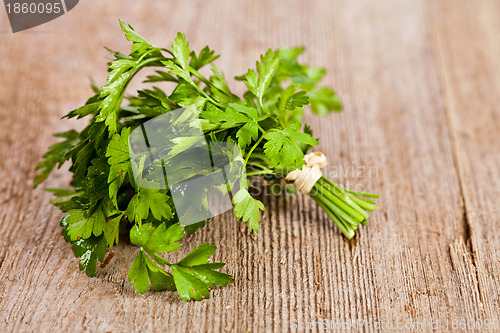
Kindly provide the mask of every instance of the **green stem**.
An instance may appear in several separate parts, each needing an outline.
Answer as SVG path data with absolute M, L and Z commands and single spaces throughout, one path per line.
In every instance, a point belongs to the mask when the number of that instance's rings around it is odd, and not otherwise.
M 351 194 L 372 198 L 379 198 L 379 196 L 380 195 L 376 194 L 361 192 L 353 191 L 349 190 L 344 190 L 347 192 Z
M 351 196 L 345 193 L 342 188 L 339 187 L 335 184 L 328 180 L 324 177 L 321 177 L 318 182 L 324 187 L 328 190 L 334 195 L 344 202 L 357 212 L 362 215 L 365 220 L 370 216 L 358 205 L 351 199 Z
M 355 202 L 361 207 L 366 210 L 370 211 L 374 211 L 377 207 L 376 205 L 368 203 L 364 201 L 359 198 L 352 196 L 354 197 L 351 197 L 354 202 Z
M 267 157 L 264 154 L 253 152 L 251 157 L 254 158 L 258 159 L 262 161 L 266 164 L 269 164 L 268 161 Z
M 372 211 L 376 209 L 378 207 L 374 204 L 366 201 L 361 198 L 358 198 L 353 195 L 349 195 L 349 198 L 357 205 L 363 209 L 370 211 Z M 346 192 L 350 194 L 369 196 L 373 197 L 374 198 L 378 198 L 379 196 L 375 194 L 345 190 L 342 189 L 328 179 L 322 176 L 321 181 L 325 182 L 329 184 L 338 190 Z
M 311 196 L 325 212 L 334 222 L 338 227 L 347 239 L 351 239 L 355 234 L 354 230 L 343 223 L 331 210 L 323 201 L 323 197 L 316 195 L 318 194 L 312 194 Z
M 360 222 L 364 220 L 364 217 L 332 194 L 322 186 L 319 184 L 317 182 L 315 186 L 319 196 L 326 199 L 324 203 L 327 204 L 334 213 L 351 224 L 353 226 L 357 226 Z
M 264 170 L 269 170 L 269 169 L 261 164 L 252 162 L 247 162 L 247 165 L 250 165 L 255 166 Z
M 249 159 L 252 154 L 252 153 L 262 141 L 264 138 L 263 134 L 259 139 L 254 145 L 251 149 L 247 154 L 245 161 L 245 165 L 246 165 Z
M 264 175 L 273 174 L 275 173 L 271 170 L 264 170 L 260 171 L 256 171 L 248 172 L 247 171 L 246 176 L 250 177 L 251 176 L 255 176 Z
M 327 189 L 324 187 L 322 188 L 326 190 L 324 191 L 326 192 L 324 196 L 330 200 L 334 204 L 344 211 L 347 214 L 351 217 L 355 219 L 358 223 L 360 223 L 366 220 L 369 216 L 369 215 L 358 206 L 354 204 L 354 206 L 343 201 Z

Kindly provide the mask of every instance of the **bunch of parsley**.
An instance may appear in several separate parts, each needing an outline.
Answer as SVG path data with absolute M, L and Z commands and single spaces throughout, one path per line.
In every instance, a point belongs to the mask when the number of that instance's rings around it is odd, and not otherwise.
M 54 135 L 64 140 L 51 146 L 38 167 L 40 171 L 35 180 L 35 187 L 43 182 L 55 167 L 71 161 L 72 189 L 49 189 L 58 198 L 51 202 L 67 214 L 61 221 L 62 234 L 80 260 L 79 268 L 91 277 L 96 275 L 97 261 L 103 262 L 107 248 L 111 249 L 118 243 L 120 234 L 128 234 L 131 243 L 140 249 L 130 268 L 129 279 L 140 293 L 146 292 L 150 286 L 155 290 L 177 290 L 183 301 L 207 299 L 214 285 L 224 286 L 234 281 L 230 275 L 218 271 L 225 263 L 211 263 L 211 257 L 217 248 L 207 243 L 200 245 L 178 262 L 169 262 L 161 254 L 176 251 L 185 232 L 193 233 L 205 225 L 205 221 L 184 227 L 179 224 L 169 190 L 140 189 L 133 181 L 128 145 L 131 131 L 148 120 L 176 109 L 194 107 L 199 110 L 203 129 L 207 141 L 234 142 L 242 149 L 247 177 L 264 176 L 273 182 L 282 182 L 288 171 L 302 168 L 304 154 L 318 143 L 307 124 L 302 129 L 301 120 L 304 106 L 309 105 L 314 113 L 323 115 L 331 111 L 341 111 L 342 105 L 331 88 L 316 86 L 325 73 L 324 69 L 301 64 L 296 60 L 303 48 L 271 50 L 262 55 L 255 69 L 236 79 L 244 82 L 248 90 L 242 99 L 232 93 L 223 75 L 213 63 L 219 56 L 207 46 L 197 54 L 191 50 L 183 34 L 178 33 L 170 50 L 153 45 L 135 32 L 130 25 L 120 22 L 127 39 L 133 43 L 130 55 L 111 51 L 115 58 L 109 65 L 109 76 L 103 88 L 93 87 L 95 93 L 84 106 L 68 113 L 65 118 L 88 117 L 90 123 L 80 132 L 72 130 Z M 323 176 L 316 184 L 310 195 L 336 223 L 347 238 L 352 238 L 359 224 L 366 224 L 368 215 L 365 210 L 375 210 L 374 195 L 343 190 Z M 244 222 L 256 233 L 259 229 L 260 212 L 265 210 L 263 203 L 252 197 L 246 188 L 241 188 L 232 199 L 236 217 Z M 148 76 L 146 82 L 173 82 L 177 87 L 169 94 L 157 88 L 139 90 L 137 96 L 127 96 L 128 103 L 122 103 L 127 86 L 137 73 L 145 67 L 157 67 L 155 74 Z M 201 75 L 199 69 L 210 64 L 212 74 L 208 77 Z

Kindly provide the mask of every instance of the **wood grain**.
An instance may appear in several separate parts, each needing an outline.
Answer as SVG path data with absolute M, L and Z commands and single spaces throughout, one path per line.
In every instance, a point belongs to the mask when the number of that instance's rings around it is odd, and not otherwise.
M 500 152 L 499 148 L 500 116 L 500 4 L 492 0 L 468 2 L 464 0 L 310 1 L 154 1 L 144 2 L 83 0 L 67 15 L 29 31 L 12 34 L 5 14 L 0 14 L 0 78 L 0 206 L 0 329 L 15 332 L 93 331 L 97 332 L 156 331 L 288 331 L 296 321 L 353 323 L 344 330 L 381 331 L 380 323 L 413 323 L 412 331 L 429 331 L 437 321 L 440 332 L 454 321 L 500 320 Z M 244 72 L 269 47 L 305 45 L 308 50 L 302 60 L 328 68 L 325 84 L 335 87 L 344 102 L 345 112 L 321 119 L 306 115 L 320 141 L 320 148 L 329 158 L 328 176 L 351 187 L 380 193 L 380 208 L 352 242 L 345 241 L 331 221 L 306 196 L 262 197 L 267 208 L 258 236 L 226 213 L 184 243 L 184 253 L 206 240 L 219 246 L 215 259 L 228 262 L 224 270 L 235 275 L 235 285 L 214 291 L 209 301 L 185 303 L 172 292 L 136 294 L 126 276 L 137 249 L 123 243 L 116 247 L 108 263 L 99 269 L 96 279 L 80 273 L 70 248 L 61 237 L 58 223 L 63 214 L 48 204 L 51 196 L 40 188 L 33 191 L 34 168 L 48 145 L 54 142 L 51 133 L 82 126 L 77 122 L 58 119 L 69 110 L 82 104 L 90 94 L 88 76 L 102 84 L 106 76 L 105 45 L 125 52 L 129 47 L 118 29 L 118 17 L 131 24 L 154 43 L 167 46 L 178 31 L 184 31 L 196 51 L 208 44 L 223 56 L 217 62 L 228 78 Z M 46 187 L 67 186 L 68 175 L 63 168 L 50 178 Z M 232 80 L 231 88 L 240 94 L 244 87 Z

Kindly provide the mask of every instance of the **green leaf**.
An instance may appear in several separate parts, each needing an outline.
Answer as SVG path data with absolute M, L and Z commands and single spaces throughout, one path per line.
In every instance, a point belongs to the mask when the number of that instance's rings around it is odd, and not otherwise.
M 142 189 L 142 187 L 136 195 L 138 196 L 136 209 L 135 211 L 136 219 L 136 223 L 148 217 L 150 211 L 157 220 L 164 218 L 168 220 L 173 217 L 171 207 L 168 202 L 169 200 L 169 196 L 157 190 Z
M 117 204 L 117 199 L 118 191 L 124 180 L 130 167 L 129 147 L 128 146 L 129 142 L 130 128 L 123 128 L 121 134 L 114 134 L 108 145 L 106 153 L 106 157 L 108 157 L 108 163 L 110 166 L 107 182 L 109 185 L 109 196 L 116 208 Z
M 62 212 L 67 212 L 72 209 L 75 209 L 77 205 L 75 201 L 81 198 L 79 196 L 84 193 L 73 190 L 54 188 L 47 188 L 46 190 L 53 193 L 57 198 L 50 201 L 50 203 L 60 208 Z
M 107 145 L 108 139 L 107 133 L 105 133 L 106 127 L 104 123 L 96 123 L 93 119 L 90 124 L 80 133 L 80 142 L 66 153 L 66 158 L 71 158 L 73 164 L 69 170 L 75 174 L 71 183 L 74 187 L 82 187 L 86 189 L 87 183 L 87 178 L 88 170 L 93 159 L 97 157 L 97 155 L 103 153 L 104 147 Z
M 97 260 L 103 263 L 106 252 L 106 238 L 102 235 L 99 237 L 95 237 L 93 236 L 88 239 L 80 239 L 74 242 L 72 247 L 75 257 L 80 257 L 79 266 L 80 271 L 85 270 L 86 274 L 91 277 L 96 275 L 97 264 Z
M 179 106 L 186 107 L 193 106 L 197 109 L 203 109 L 203 107 L 206 102 L 206 98 L 202 95 L 199 92 L 192 84 L 182 82 L 177 86 L 169 97 L 172 100 L 176 102 Z
M 255 122 L 249 122 L 246 124 L 241 128 L 237 131 L 236 136 L 238 139 L 238 145 L 243 149 L 250 145 L 252 141 L 256 141 L 259 137 L 258 132 L 258 124 Z
M 290 124 L 290 126 L 283 130 L 276 130 L 272 132 L 268 132 L 264 137 L 267 141 L 264 145 L 264 154 L 269 158 L 271 166 L 280 166 L 285 168 L 290 167 L 301 168 L 303 164 L 303 159 L 304 155 L 298 144 L 301 143 L 313 146 L 318 144 L 317 140 L 306 133 L 299 133 L 300 124 L 296 123 Z
M 108 177 L 109 191 L 109 197 L 112 201 L 115 206 L 117 206 L 117 200 L 118 192 L 123 183 L 128 171 L 130 170 L 130 165 L 129 161 L 124 163 L 121 163 L 113 165 L 110 168 Z
M 129 142 L 130 128 L 123 128 L 120 134 L 114 134 L 109 142 L 108 147 L 106 153 L 106 157 L 108 157 L 108 162 L 111 166 L 115 164 L 122 163 L 129 160 L 130 157 L 129 152 L 129 148 L 128 146 Z
M 118 124 L 118 118 L 117 113 L 120 108 L 125 88 L 136 69 L 137 64 L 135 60 L 131 59 L 117 59 L 110 64 L 110 73 L 105 84 L 102 88 L 99 96 L 102 100 L 99 107 L 99 112 L 95 119 L 98 122 L 104 122 L 109 128 L 110 134 L 113 134 L 117 132 Z
M 193 52 L 195 51 L 191 52 L 191 59 L 188 65 L 196 70 L 198 70 L 208 64 L 211 63 L 220 57 L 220 55 L 215 55 L 215 51 L 210 49 L 209 46 L 205 46 L 200 52 L 198 56 Z
M 175 264 L 169 265 L 172 269 L 174 282 L 177 290 L 181 298 L 187 302 L 192 298 L 198 301 L 209 297 L 209 293 L 213 288 L 214 284 L 223 287 L 234 281 L 231 275 L 217 271 L 215 270 L 221 268 L 226 264 L 222 263 L 210 263 L 210 257 L 214 254 L 216 247 L 207 243 L 204 243 L 196 248 L 183 259 Z
M 148 258 L 147 257 L 146 262 L 148 266 L 148 274 L 151 285 L 155 291 L 161 291 L 166 290 L 175 291 L 176 289 L 174 281 L 172 275 L 166 272 L 154 264 L 153 261 Z
M 95 115 L 99 112 L 100 101 L 89 104 L 87 104 L 81 107 L 71 111 L 65 116 L 62 118 L 67 118 L 69 119 L 77 116 L 77 120 L 88 115 L 93 114 L 91 115 Z
M 109 246 L 110 250 L 112 249 L 114 245 L 119 243 L 119 232 L 120 222 L 123 216 L 123 213 L 122 213 L 108 221 L 106 225 L 106 229 L 104 233 L 107 244 Z
M 70 149 L 72 149 L 77 142 L 79 137 L 79 133 L 73 130 L 65 132 L 56 134 L 53 136 L 67 139 L 49 147 L 49 151 L 43 155 L 43 159 L 36 168 L 36 170 L 42 170 L 35 176 L 35 187 L 41 184 L 49 175 L 56 166 L 61 167 L 67 159 L 66 155 Z
M 69 225 L 64 217 L 60 224 L 63 228 L 61 235 L 64 237 L 65 241 L 72 244 L 72 249 L 75 257 L 80 258 L 79 265 L 80 271 L 85 270 L 86 274 L 91 277 L 96 275 L 97 260 L 103 263 L 106 252 L 106 240 L 103 234 L 99 237 L 91 236 L 87 239 L 79 239 L 72 242 L 67 232 L 67 228 Z
M 93 213 L 90 217 L 86 217 L 84 211 L 79 209 L 69 210 L 69 215 L 65 217 L 65 221 L 68 225 L 67 228 L 67 232 L 72 242 L 80 238 L 87 239 L 92 235 L 99 236 L 106 230 L 106 219 L 103 211 L 100 205 Z
M 236 138 L 238 138 L 238 144 L 243 148 L 249 145 L 252 141 L 258 138 L 259 127 L 257 122 L 258 114 L 257 109 L 242 104 L 234 103 L 229 103 L 225 111 L 216 108 L 209 111 L 203 111 L 200 116 L 213 122 L 217 122 L 221 123 L 221 129 L 226 129 L 240 126 L 244 124 L 236 133 Z
M 84 196 L 92 205 L 96 205 L 99 201 L 108 195 L 108 186 L 107 181 L 109 173 L 109 166 L 105 159 L 95 158 L 91 161 L 91 165 L 88 169 L 86 180 L 86 187 Z
M 144 53 L 147 49 L 152 48 L 154 48 L 154 46 L 137 33 L 131 26 L 121 21 L 119 21 L 121 26 L 122 31 L 125 32 L 126 39 L 133 42 L 132 51 L 132 53 Z
M 174 41 L 171 46 L 172 52 L 176 60 L 183 70 L 188 71 L 188 61 L 190 54 L 190 50 L 189 43 L 186 39 L 184 34 L 178 32 L 176 37 Z
M 167 290 L 175 291 L 175 285 L 172 275 L 166 272 L 150 259 L 145 252 L 141 249 L 134 260 L 128 276 L 129 281 L 134 283 L 134 289 L 143 294 L 149 289 L 150 281 L 154 290 L 159 291 Z
M 254 70 L 249 70 L 245 77 L 245 83 L 247 87 L 259 100 L 262 105 L 262 99 L 271 81 L 279 66 L 280 60 L 280 52 L 273 52 L 270 48 L 265 55 L 261 55 L 260 62 L 256 63 L 257 74 Z
M 188 225 L 187 225 L 184 227 L 187 232 L 192 235 L 198 230 L 204 227 L 205 227 L 206 223 L 205 221 L 200 221 L 200 222 Z
M 178 241 L 184 236 L 184 228 L 177 224 L 173 224 L 167 229 L 165 224 L 163 223 L 155 227 L 150 223 L 140 225 L 135 225 L 130 232 L 130 237 L 131 243 L 141 247 L 141 249 L 136 257 L 129 273 L 129 281 L 135 281 L 134 288 L 142 294 L 149 288 L 149 280 L 155 290 L 159 291 L 167 289 L 171 290 L 175 290 L 174 284 L 172 276 L 163 270 L 159 265 L 163 266 L 169 262 L 156 254 L 160 253 L 176 251 L 181 245 Z
M 259 230 L 260 211 L 264 211 L 265 208 L 261 201 L 253 198 L 250 194 L 245 188 L 241 188 L 236 194 L 233 198 L 233 204 L 235 204 L 234 211 L 235 215 L 238 219 L 242 218 L 242 222 L 249 222 L 249 226 L 254 232 L 258 232 Z
M 331 111 L 342 111 L 342 105 L 340 100 L 332 89 L 327 87 L 322 87 L 324 88 L 315 89 L 309 92 L 311 107 L 313 112 L 319 115 L 325 115 Z
M 142 247 L 149 253 L 162 253 L 176 251 L 182 244 L 178 242 L 184 235 L 184 228 L 177 224 L 170 225 L 167 230 L 165 223 L 161 223 L 159 226 L 155 227 L 150 223 L 146 223 L 141 225 L 135 225 L 130 232 L 130 239 L 132 244 Z
M 164 81 L 169 82 L 177 82 L 178 80 L 173 76 L 166 72 L 162 71 L 156 71 L 156 74 L 158 75 L 151 75 L 147 76 L 147 80 L 143 81 L 147 83 L 156 82 L 160 82 Z
M 175 75 L 179 78 L 178 82 L 184 80 L 193 86 L 197 85 L 192 81 L 191 75 L 188 69 L 187 68 L 185 69 L 171 60 L 165 60 L 167 61 L 162 61 L 162 63 L 165 67 L 170 69 L 168 73 L 168 74 Z
M 118 115 L 126 88 L 129 82 L 138 70 L 154 60 L 159 62 L 164 59 L 157 50 L 157 48 L 135 32 L 131 26 L 120 21 L 121 28 L 125 33 L 127 39 L 133 42 L 132 48 L 130 56 L 126 56 L 116 52 L 114 54 L 116 58 L 109 66 L 109 74 L 105 84 L 100 90 L 98 98 L 101 101 L 99 107 L 99 112 L 95 118 L 96 122 L 104 122 L 109 129 L 110 136 L 117 132 L 118 128 Z
M 139 293 L 144 294 L 149 288 L 149 283 L 148 272 L 145 253 L 141 250 L 140 250 L 133 262 L 129 272 L 128 278 L 130 282 L 134 282 L 134 287 Z
M 298 57 L 305 49 L 301 47 L 289 49 L 285 47 L 279 50 L 281 59 L 279 68 L 273 80 L 277 83 L 284 81 L 290 78 L 292 82 L 300 88 L 306 91 L 309 91 L 315 87 L 327 72 L 322 68 L 309 66 L 298 62 Z
M 300 91 L 293 94 L 288 101 L 287 106 L 288 109 L 294 110 L 295 108 L 299 108 L 309 104 L 309 99 L 306 92 L 304 91 Z
M 214 75 L 210 77 L 210 85 L 208 85 L 213 98 L 217 101 L 225 105 L 232 102 L 239 101 L 238 97 L 231 93 L 226 80 L 222 72 L 212 63 L 211 69 Z

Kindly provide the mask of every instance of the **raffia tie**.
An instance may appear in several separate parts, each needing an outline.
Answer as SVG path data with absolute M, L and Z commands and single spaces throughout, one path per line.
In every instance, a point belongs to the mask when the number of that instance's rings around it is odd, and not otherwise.
M 327 160 L 325 155 L 320 152 L 312 152 L 304 156 L 304 161 L 305 163 L 301 170 L 295 170 L 291 172 L 286 176 L 285 180 L 293 183 L 297 190 L 304 194 L 308 194 L 312 189 L 316 183 L 322 176 L 322 171 L 319 169 L 327 165 Z

